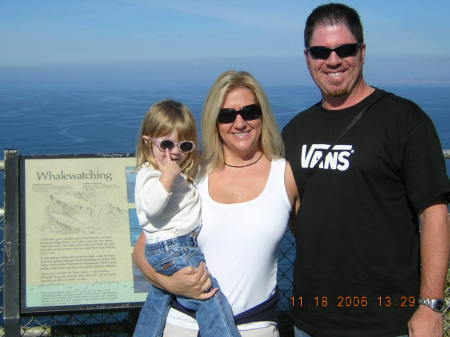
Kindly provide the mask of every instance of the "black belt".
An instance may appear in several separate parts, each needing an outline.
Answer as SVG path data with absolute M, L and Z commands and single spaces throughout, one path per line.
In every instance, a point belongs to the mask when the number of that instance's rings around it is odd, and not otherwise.
M 277 287 L 275 291 L 268 299 L 261 303 L 235 316 L 235 324 L 237 325 L 261 321 L 274 321 L 278 326 L 278 320 L 276 316 L 276 307 L 279 297 L 279 290 Z M 187 308 L 182 305 L 173 298 L 171 302 L 171 307 L 177 310 L 186 314 L 195 319 L 195 311 Z M 200 331 L 197 336 L 200 337 Z

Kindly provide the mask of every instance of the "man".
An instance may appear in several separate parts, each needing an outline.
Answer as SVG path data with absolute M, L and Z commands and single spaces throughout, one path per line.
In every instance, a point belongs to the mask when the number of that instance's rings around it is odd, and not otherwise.
M 419 107 L 412 102 L 368 85 L 364 80 L 362 73 L 366 50 L 361 23 L 357 11 L 344 5 L 331 3 L 316 8 L 307 19 L 305 30 L 305 55 L 310 74 L 322 93 L 322 100 L 292 119 L 283 130 L 287 158 L 291 164 L 301 198 L 301 206 L 294 223 L 297 248 L 297 257 L 295 265 L 293 311 L 296 336 L 331 337 L 392 336 L 437 337 L 442 335 L 442 316 L 444 287 L 449 255 L 448 201 L 450 186 L 438 137 L 431 121 Z

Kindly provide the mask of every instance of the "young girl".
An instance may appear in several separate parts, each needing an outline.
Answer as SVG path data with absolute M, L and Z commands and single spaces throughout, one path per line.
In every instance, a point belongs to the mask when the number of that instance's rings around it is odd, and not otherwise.
M 136 153 L 138 170 L 136 178 L 135 197 L 137 215 L 147 240 L 145 252 L 148 261 L 158 273 L 169 276 L 185 266 L 196 266 L 205 259 L 197 244 L 197 237 L 200 230 L 201 212 L 200 196 L 192 183 L 198 167 L 198 152 L 195 146 L 197 139 L 195 120 L 191 111 L 183 104 L 170 100 L 164 100 L 152 106 L 143 120 Z M 196 300 L 183 297 L 176 297 L 177 301 L 185 307 L 196 311 L 196 316 L 202 337 L 236 337 L 240 335 L 235 325 L 231 307 L 220 289 L 214 296 L 206 300 Z M 153 284 L 141 312 L 134 333 L 134 337 L 158 337 L 162 336 L 170 303 L 174 295 L 154 285 Z M 218 288 L 217 281 L 212 277 L 213 288 Z

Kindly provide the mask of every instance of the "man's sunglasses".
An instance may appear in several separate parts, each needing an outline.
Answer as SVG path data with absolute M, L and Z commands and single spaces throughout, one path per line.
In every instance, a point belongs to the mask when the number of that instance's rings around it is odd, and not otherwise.
M 163 138 L 152 138 L 151 140 L 161 151 L 165 151 L 167 150 L 172 151 L 176 146 L 180 152 L 188 153 L 194 150 L 195 146 L 194 142 L 187 140 L 182 141 L 178 142 L 174 142 L 171 140 Z
M 230 108 L 223 108 L 219 110 L 219 113 L 217 118 L 217 122 L 223 124 L 230 123 L 234 122 L 238 114 L 246 121 L 254 120 L 260 118 L 262 114 L 261 108 L 259 104 L 253 104 L 244 106 L 239 110 L 237 110 Z
M 363 43 L 357 43 L 353 44 L 344 44 L 338 47 L 334 48 L 330 48 L 322 46 L 317 46 L 307 47 L 306 50 L 310 54 L 313 59 L 320 59 L 325 60 L 329 58 L 330 54 L 334 51 L 341 58 L 349 57 L 351 56 L 355 56 L 362 44 Z

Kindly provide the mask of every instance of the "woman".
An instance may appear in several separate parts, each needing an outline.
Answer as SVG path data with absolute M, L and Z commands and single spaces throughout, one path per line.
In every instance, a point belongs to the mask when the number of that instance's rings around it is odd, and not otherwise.
M 209 92 L 202 117 L 202 126 L 204 150 L 202 171 L 197 184 L 202 200 L 202 229 L 198 239 L 199 245 L 206 258 L 208 270 L 218 281 L 221 289 L 230 303 L 235 316 L 243 315 L 245 324 L 237 323 L 242 336 L 278 336 L 278 331 L 269 313 L 276 289 L 277 249 L 285 231 L 292 205 L 298 210 L 299 202 L 296 187 L 291 169 L 284 159 L 283 143 L 266 96 L 258 82 L 247 72 L 227 71 L 219 76 Z M 188 267 L 168 277 L 157 273 L 149 266 L 144 257 L 144 241 L 142 235 L 135 247 L 134 256 L 135 262 L 153 284 L 170 292 L 197 299 L 213 297 L 217 289 L 210 290 L 211 284 L 203 263 L 197 268 Z M 196 336 L 198 327 L 194 319 L 175 309 L 170 310 L 163 336 Z M 255 307 L 268 309 L 255 315 Z

